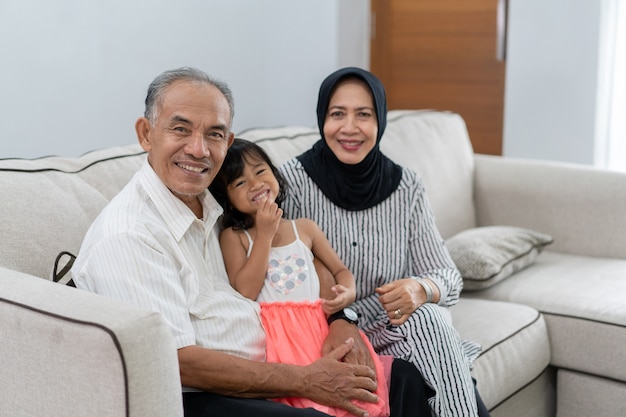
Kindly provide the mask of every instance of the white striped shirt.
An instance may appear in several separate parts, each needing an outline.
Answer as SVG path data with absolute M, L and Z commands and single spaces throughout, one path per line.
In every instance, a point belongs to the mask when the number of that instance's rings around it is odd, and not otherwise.
M 160 313 L 171 327 L 177 348 L 196 345 L 254 360 L 265 360 L 265 336 L 260 318 L 258 304 L 238 294 L 229 284 L 219 243 L 217 220 L 223 210 L 207 190 L 201 197 L 203 208 L 203 220 L 198 219 L 182 201 L 172 194 L 146 161 L 140 170 L 129 183 L 109 204 L 96 219 L 86 235 L 72 271 L 73 279 L 77 287 L 129 303 L 140 308 Z

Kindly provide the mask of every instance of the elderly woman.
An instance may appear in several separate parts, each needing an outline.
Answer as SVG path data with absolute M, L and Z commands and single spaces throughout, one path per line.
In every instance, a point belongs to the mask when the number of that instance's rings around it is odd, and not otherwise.
M 346 265 L 356 277 L 357 300 L 353 305 L 359 317 L 359 326 L 367 335 L 378 353 L 410 361 L 420 370 L 432 394 L 428 401 L 434 416 L 489 416 L 476 391 L 469 368 L 481 349 L 478 345 L 461 340 L 453 326 L 448 308 L 457 302 L 462 288 L 462 279 L 452 260 L 436 227 L 423 184 L 416 173 L 396 164 L 380 152 L 379 145 L 386 125 L 387 107 L 384 87 L 372 73 L 358 68 L 343 68 L 329 75 L 321 85 L 318 98 L 317 115 L 321 139 L 308 151 L 284 164 L 280 169 L 291 187 L 283 207 L 288 218 L 307 217 L 318 223 Z

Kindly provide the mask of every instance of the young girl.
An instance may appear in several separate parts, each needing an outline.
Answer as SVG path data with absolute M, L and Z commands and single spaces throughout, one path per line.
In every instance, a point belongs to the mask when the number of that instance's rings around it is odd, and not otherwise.
M 244 296 L 259 301 L 261 308 L 261 318 L 267 334 L 266 351 L 267 361 L 306 365 L 320 358 L 324 339 L 328 334 L 327 314 L 330 320 L 337 317 L 357 320 L 343 315 L 351 311 L 345 308 L 355 301 L 355 279 L 340 259 L 317 224 L 308 219 L 285 220 L 280 205 L 284 199 L 286 183 L 263 149 L 251 142 L 241 139 L 235 139 L 216 178 L 209 189 L 224 208 L 220 241 L 225 264 L 231 285 Z M 362 335 L 376 364 L 379 402 L 375 404 L 359 402 L 359 407 L 366 409 L 371 417 L 389 415 L 388 389 L 382 365 L 366 337 Z M 340 416 L 350 415 L 347 411 L 320 405 L 304 398 L 283 398 L 276 400 L 297 407 L 312 407 L 331 415 Z M 334 278 L 334 282 L 320 282 L 314 266 L 314 257 L 325 266 Z

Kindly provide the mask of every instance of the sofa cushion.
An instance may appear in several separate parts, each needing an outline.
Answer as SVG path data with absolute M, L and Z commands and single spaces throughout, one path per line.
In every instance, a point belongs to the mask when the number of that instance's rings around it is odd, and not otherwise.
M 438 228 L 444 238 L 451 236 L 458 232 L 475 226 L 475 214 L 473 198 L 473 181 L 474 157 L 466 126 L 462 118 L 457 113 L 434 111 L 395 110 L 388 113 L 388 122 L 381 144 L 381 151 L 397 163 L 412 169 L 422 177 L 435 215 Z M 320 137 L 318 129 L 313 127 L 277 127 L 249 129 L 241 132 L 236 136 L 260 143 L 277 166 L 287 160 L 309 149 Z
M 559 369 L 557 379 L 557 392 L 558 416 L 577 417 L 607 417 L 626 416 L 626 385 L 618 381 L 570 371 L 563 369 Z
M 464 290 L 477 290 L 491 286 L 533 263 L 544 247 L 552 243 L 553 239 L 550 235 L 523 228 L 508 226 L 490 226 L 470 229 L 460 232 L 447 240 L 446 245 L 452 258 L 464 279 Z
M 530 307 L 512 303 L 462 298 L 457 305 L 451 308 L 454 324 L 463 339 L 472 340 L 480 343 L 483 349 L 479 357 L 475 360 L 472 374 L 477 381 L 477 387 L 487 407 L 491 409 L 534 381 L 544 372 L 550 361 L 550 346 L 544 318 L 538 311 Z
M 77 254 L 87 228 L 107 203 L 128 181 L 138 169 L 145 158 L 145 154 L 137 144 L 125 147 L 117 147 L 91 152 L 77 158 L 48 157 L 36 159 L 10 159 L 0 160 L 0 194 L 4 196 L 0 201 L 0 214 L 5 221 L 0 222 L 0 265 L 9 268 L 45 278 L 49 278 L 55 258 L 63 249 Z
M 589 257 L 545 251 L 532 266 L 521 271 L 496 285 L 484 290 L 464 293 L 465 297 L 514 302 L 529 305 L 544 313 L 552 345 L 552 365 L 626 382 L 626 367 L 614 365 L 626 363 L 626 350 L 615 347 L 626 346 L 626 304 L 623 299 L 626 292 L 626 260 L 605 258 Z
M 296 156 L 301 154 L 309 149 L 320 137 L 318 130 L 312 127 L 284 126 L 276 127 L 264 127 L 248 129 L 238 133 L 235 137 L 246 139 L 252 141 L 261 145 L 271 158 L 273 163 L 278 166 Z

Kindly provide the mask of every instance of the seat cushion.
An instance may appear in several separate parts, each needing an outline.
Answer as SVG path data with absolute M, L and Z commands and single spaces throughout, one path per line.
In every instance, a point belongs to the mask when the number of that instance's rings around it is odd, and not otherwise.
M 463 293 L 464 297 L 488 299 L 526 304 L 542 312 L 546 320 L 552 347 L 552 364 L 559 367 L 626 382 L 626 349 L 616 349 L 616 346 L 626 346 L 626 303 L 623 298 L 626 293 L 626 260 L 590 257 L 545 251 L 534 264 L 492 287 L 485 290 Z
M 472 374 L 477 381 L 478 389 L 487 407 L 493 408 L 538 378 L 548 366 L 550 361 L 550 346 L 544 318 L 538 311 L 530 307 L 514 303 L 462 298 L 458 304 L 451 308 L 454 324 L 463 339 L 475 341 L 482 345 L 482 353 L 474 363 Z

